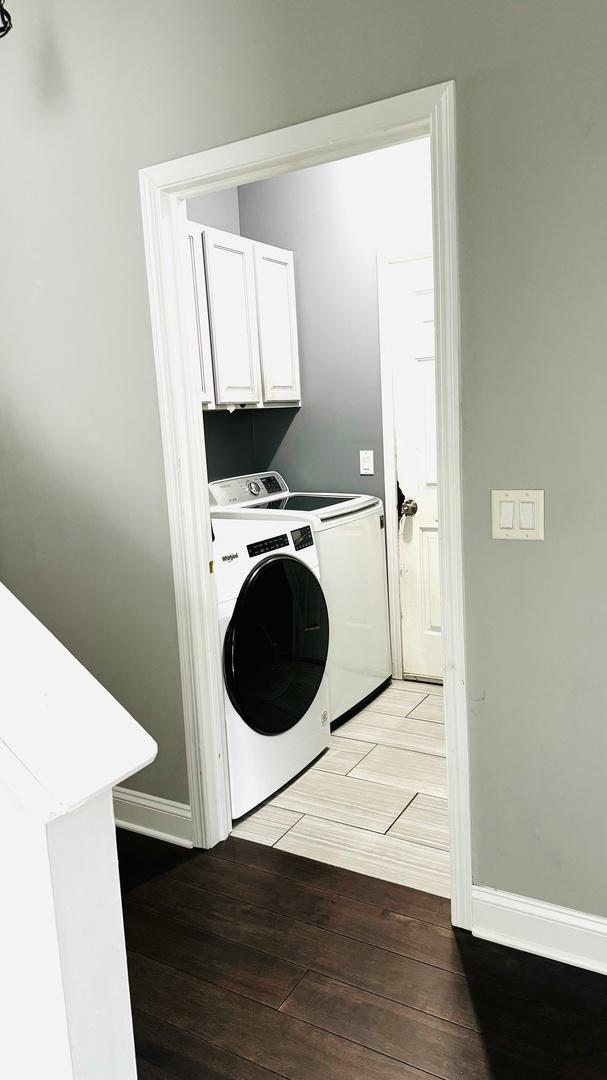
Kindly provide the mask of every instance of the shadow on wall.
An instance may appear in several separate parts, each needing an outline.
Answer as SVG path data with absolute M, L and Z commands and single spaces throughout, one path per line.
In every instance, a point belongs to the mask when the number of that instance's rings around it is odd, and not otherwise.
M 95 472 L 87 444 L 81 446 L 81 456 L 68 457 L 66 445 L 46 443 L 39 426 L 19 424 L 16 411 L 9 417 L 6 413 L 0 426 L 0 457 L 13 463 L 11 472 L 0 475 L 0 502 L 12 510 L 0 520 L 0 579 L 159 743 L 158 759 L 131 779 L 128 786 L 182 802 L 189 802 L 175 617 L 166 617 L 175 610 L 173 576 L 155 537 L 149 537 L 154 515 L 146 519 L 147 529 L 135 511 L 128 519 L 124 494 L 120 504 L 117 493 L 129 480 Z M 132 492 L 131 509 L 137 506 L 136 492 Z
M 290 426 L 293 422 L 298 411 L 295 407 L 263 410 L 237 410 L 232 413 L 222 410 L 204 412 L 204 423 L 208 476 L 211 481 L 258 471 L 274 468 L 273 461 Z
M 33 77 L 39 103 L 47 110 L 53 108 L 60 102 L 68 98 L 68 86 L 67 67 L 63 60 L 58 33 L 58 23 L 54 22 L 47 9 L 42 9 L 38 15 L 37 38 L 34 51 L 36 62 L 32 67 Z
M 292 424 L 294 424 L 300 414 L 300 408 L 278 408 L 261 411 L 253 417 L 253 428 L 256 469 L 281 469 L 275 459 Z M 290 487 L 289 477 L 285 476 L 287 483 Z

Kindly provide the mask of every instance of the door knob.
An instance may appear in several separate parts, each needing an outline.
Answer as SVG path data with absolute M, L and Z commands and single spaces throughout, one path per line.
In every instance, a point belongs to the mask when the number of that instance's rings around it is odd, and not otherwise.
M 415 500 L 411 499 L 406 499 L 403 504 L 402 510 L 403 516 L 409 517 L 413 516 L 417 513 L 418 509 L 418 505 Z

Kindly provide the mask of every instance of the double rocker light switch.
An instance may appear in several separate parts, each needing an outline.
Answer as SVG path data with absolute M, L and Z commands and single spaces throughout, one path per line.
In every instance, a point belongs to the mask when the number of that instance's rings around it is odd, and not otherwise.
M 492 498 L 492 537 L 496 539 L 544 540 L 544 490 L 509 490 L 493 490 L 491 494 Z

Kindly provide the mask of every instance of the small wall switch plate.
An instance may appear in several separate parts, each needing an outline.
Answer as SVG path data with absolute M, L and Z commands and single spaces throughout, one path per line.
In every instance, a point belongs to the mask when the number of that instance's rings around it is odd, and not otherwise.
M 374 452 L 371 450 L 360 450 L 360 475 L 374 475 Z
M 497 539 L 532 540 L 544 540 L 544 490 L 507 489 L 509 490 L 491 490 L 492 506 L 492 538 Z

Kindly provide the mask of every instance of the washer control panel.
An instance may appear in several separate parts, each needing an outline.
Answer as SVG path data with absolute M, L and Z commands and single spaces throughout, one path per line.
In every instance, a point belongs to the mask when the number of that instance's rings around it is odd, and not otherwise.
M 267 495 L 279 494 L 287 488 L 286 484 L 278 474 L 270 474 L 262 478 L 262 484 Z M 281 488 L 281 481 L 283 486 Z
M 247 550 L 250 557 L 256 556 L 289 546 L 289 540 L 287 534 L 282 534 L 250 544 L 247 544 Z
M 209 484 L 209 493 L 211 505 L 223 506 L 235 504 L 267 500 L 269 496 L 273 496 L 288 492 L 288 487 L 283 477 L 275 471 L 252 474 L 215 481 Z
M 294 547 L 296 551 L 309 547 L 313 545 L 313 540 L 312 531 L 310 526 L 304 526 L 291 531 Z

